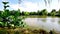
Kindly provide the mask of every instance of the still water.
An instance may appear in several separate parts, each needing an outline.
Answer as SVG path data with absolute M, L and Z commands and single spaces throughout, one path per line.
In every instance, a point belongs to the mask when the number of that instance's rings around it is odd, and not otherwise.
M 54 18 L 50 17 L 44 18 L 29 18 L 31 17 L 27 18 L 23 21 L 27 22 L 25 23 L 31 27 L 35 28 L 39 28 L 50 31 L 51 30 L 60 31 L 60 18 L 56 17 Z

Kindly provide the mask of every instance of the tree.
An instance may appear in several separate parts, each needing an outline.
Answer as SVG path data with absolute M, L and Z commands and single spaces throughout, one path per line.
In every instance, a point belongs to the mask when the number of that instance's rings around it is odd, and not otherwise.
M 37 15 L 37 12 L 30 12 L 30 15 Z
M 60 15 L 60 10 L 59 8 L 58 15 Z
M 24 12 L 24 15 L 27 16 L 29 15 L 29 12 Z
M 60 18 L 60 9 L 56 12 L 56 16 L 59 16 Z
M 43 15 L 47 16 L 47 14 L 48 14 L 46 9 L 42 9 L 44 10 L 41 10 L 40 14 Z
M 56 15 L 56 11 L 57 10 L 53 9 L 50 14 L 52 15 L 50 16 L 55 16 Z
M 21 15 L 24 15 L 24 11 L 22 11 Z
M 5 25 L 3 27 L 7 25 L 7 21 L 8 21 L 7 17 L 9 16 L 9 10 L 5 9 L 10 6 L 6 4 L 10 3 L 8 2 L 2 2 L 4 5 L 4 10 L 1 14 L 2 21 L 1 22 Z
M 38 15 L 41 15 L 41 13 L 39 9 L 37 12 Z

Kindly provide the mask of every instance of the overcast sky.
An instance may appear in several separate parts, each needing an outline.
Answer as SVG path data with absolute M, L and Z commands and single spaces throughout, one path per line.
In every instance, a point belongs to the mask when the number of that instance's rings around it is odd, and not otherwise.
M 58 3 L 58 0 L 52 0 L 52 2 L 51 2 L 49 7 L 49 3 L 46 7 L 44 0 L 22 0 L 21 4 L 20 5 L 19 7 L 18 5 L 18 0 L 4 0 L 0 0 L 0 10 L 4 9 L 3 8 L 3 6 L 2 1 L 8 1 L 10 6 L 9 10 L 10 9 L 11 10 L 15 9 L 13 10 L 18 10 L 16 9 L 20 8 L 21 11 L 35 11 L 39 10 L 46 9 L 49 11 L 52 11 L 50 10 L 54 9 L 58 10 L 60 7 L 60 3 Z

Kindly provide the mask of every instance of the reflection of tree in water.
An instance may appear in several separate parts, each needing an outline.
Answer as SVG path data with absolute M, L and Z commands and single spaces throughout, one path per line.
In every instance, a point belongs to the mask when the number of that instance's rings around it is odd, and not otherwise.
M 55 18 L 51 18 L 51 22 L 55 22 Z
M 44 22 L 46 22 L 46 18 L 45 18 L 41 20 Z
M 60 24 L 60 17 L 58 20 L 58 24 Z
M 38 18 L 37 21 L 41 21 L 45 23 L 46 22 L 46 18 Z

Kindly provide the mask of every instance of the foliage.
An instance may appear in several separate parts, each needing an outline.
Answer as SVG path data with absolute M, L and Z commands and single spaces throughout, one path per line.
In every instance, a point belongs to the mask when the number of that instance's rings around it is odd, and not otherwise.
M 51 12 L 51 16 L 55 16 L 56 14 L 56 10 L 54 8 Z
M 48 10 L 44 9 L 40 12 L 42 14 L 40 15 L 45 15 L 46 17 L 47 13 L 47 11 Z
M 29 15 L 29 12 L 25 11 L 27 12 L 24 12 L 24 15 L 27 15 L 25 16 Z
M 30 15 L 36 15 L 38 13 L 34 12 L 30 12 Z
M 11 27 L 15 27 L 19 26 L 20 27 L 24 27 L 22 19 L 24 19 L 20 17 L 20 11 L 19 10 L 15 10 L 9 11 L 9 9 L 5 9 L 10 6 L 6 5 L 7 4 L 9 3 L 7 2 L 3 2 L 3 3 L 5 7 L 4 6 L 4 11 L 0 11 L 0 27 L 6 27 L 10 28 Z M 26 12 L 26 14 L 27 14 L 27 13 Z
M 56 16 L 60 17 L 60 8 L 57 12 L 54 8 L 51 12 L 49 12 L 45 9 L 41 10 L 42 11 L 38 10 L 37 12 L 32 11 L 34 12 L 26 12 L 28 11 L 25 12 L 23 11 L 19 14 L 23 15 L 27 15 L 27 16 L 31 15 L 35 15 L 46 16 Z
M 9 5 L 6 5 L 10 2 L 2 2 L 4 5 L 4 9 L 5 11 L 8 6 L 9 8 Z
M 60 9 L 56 12 L 56 16 L 59 16 L 60 18 Z

